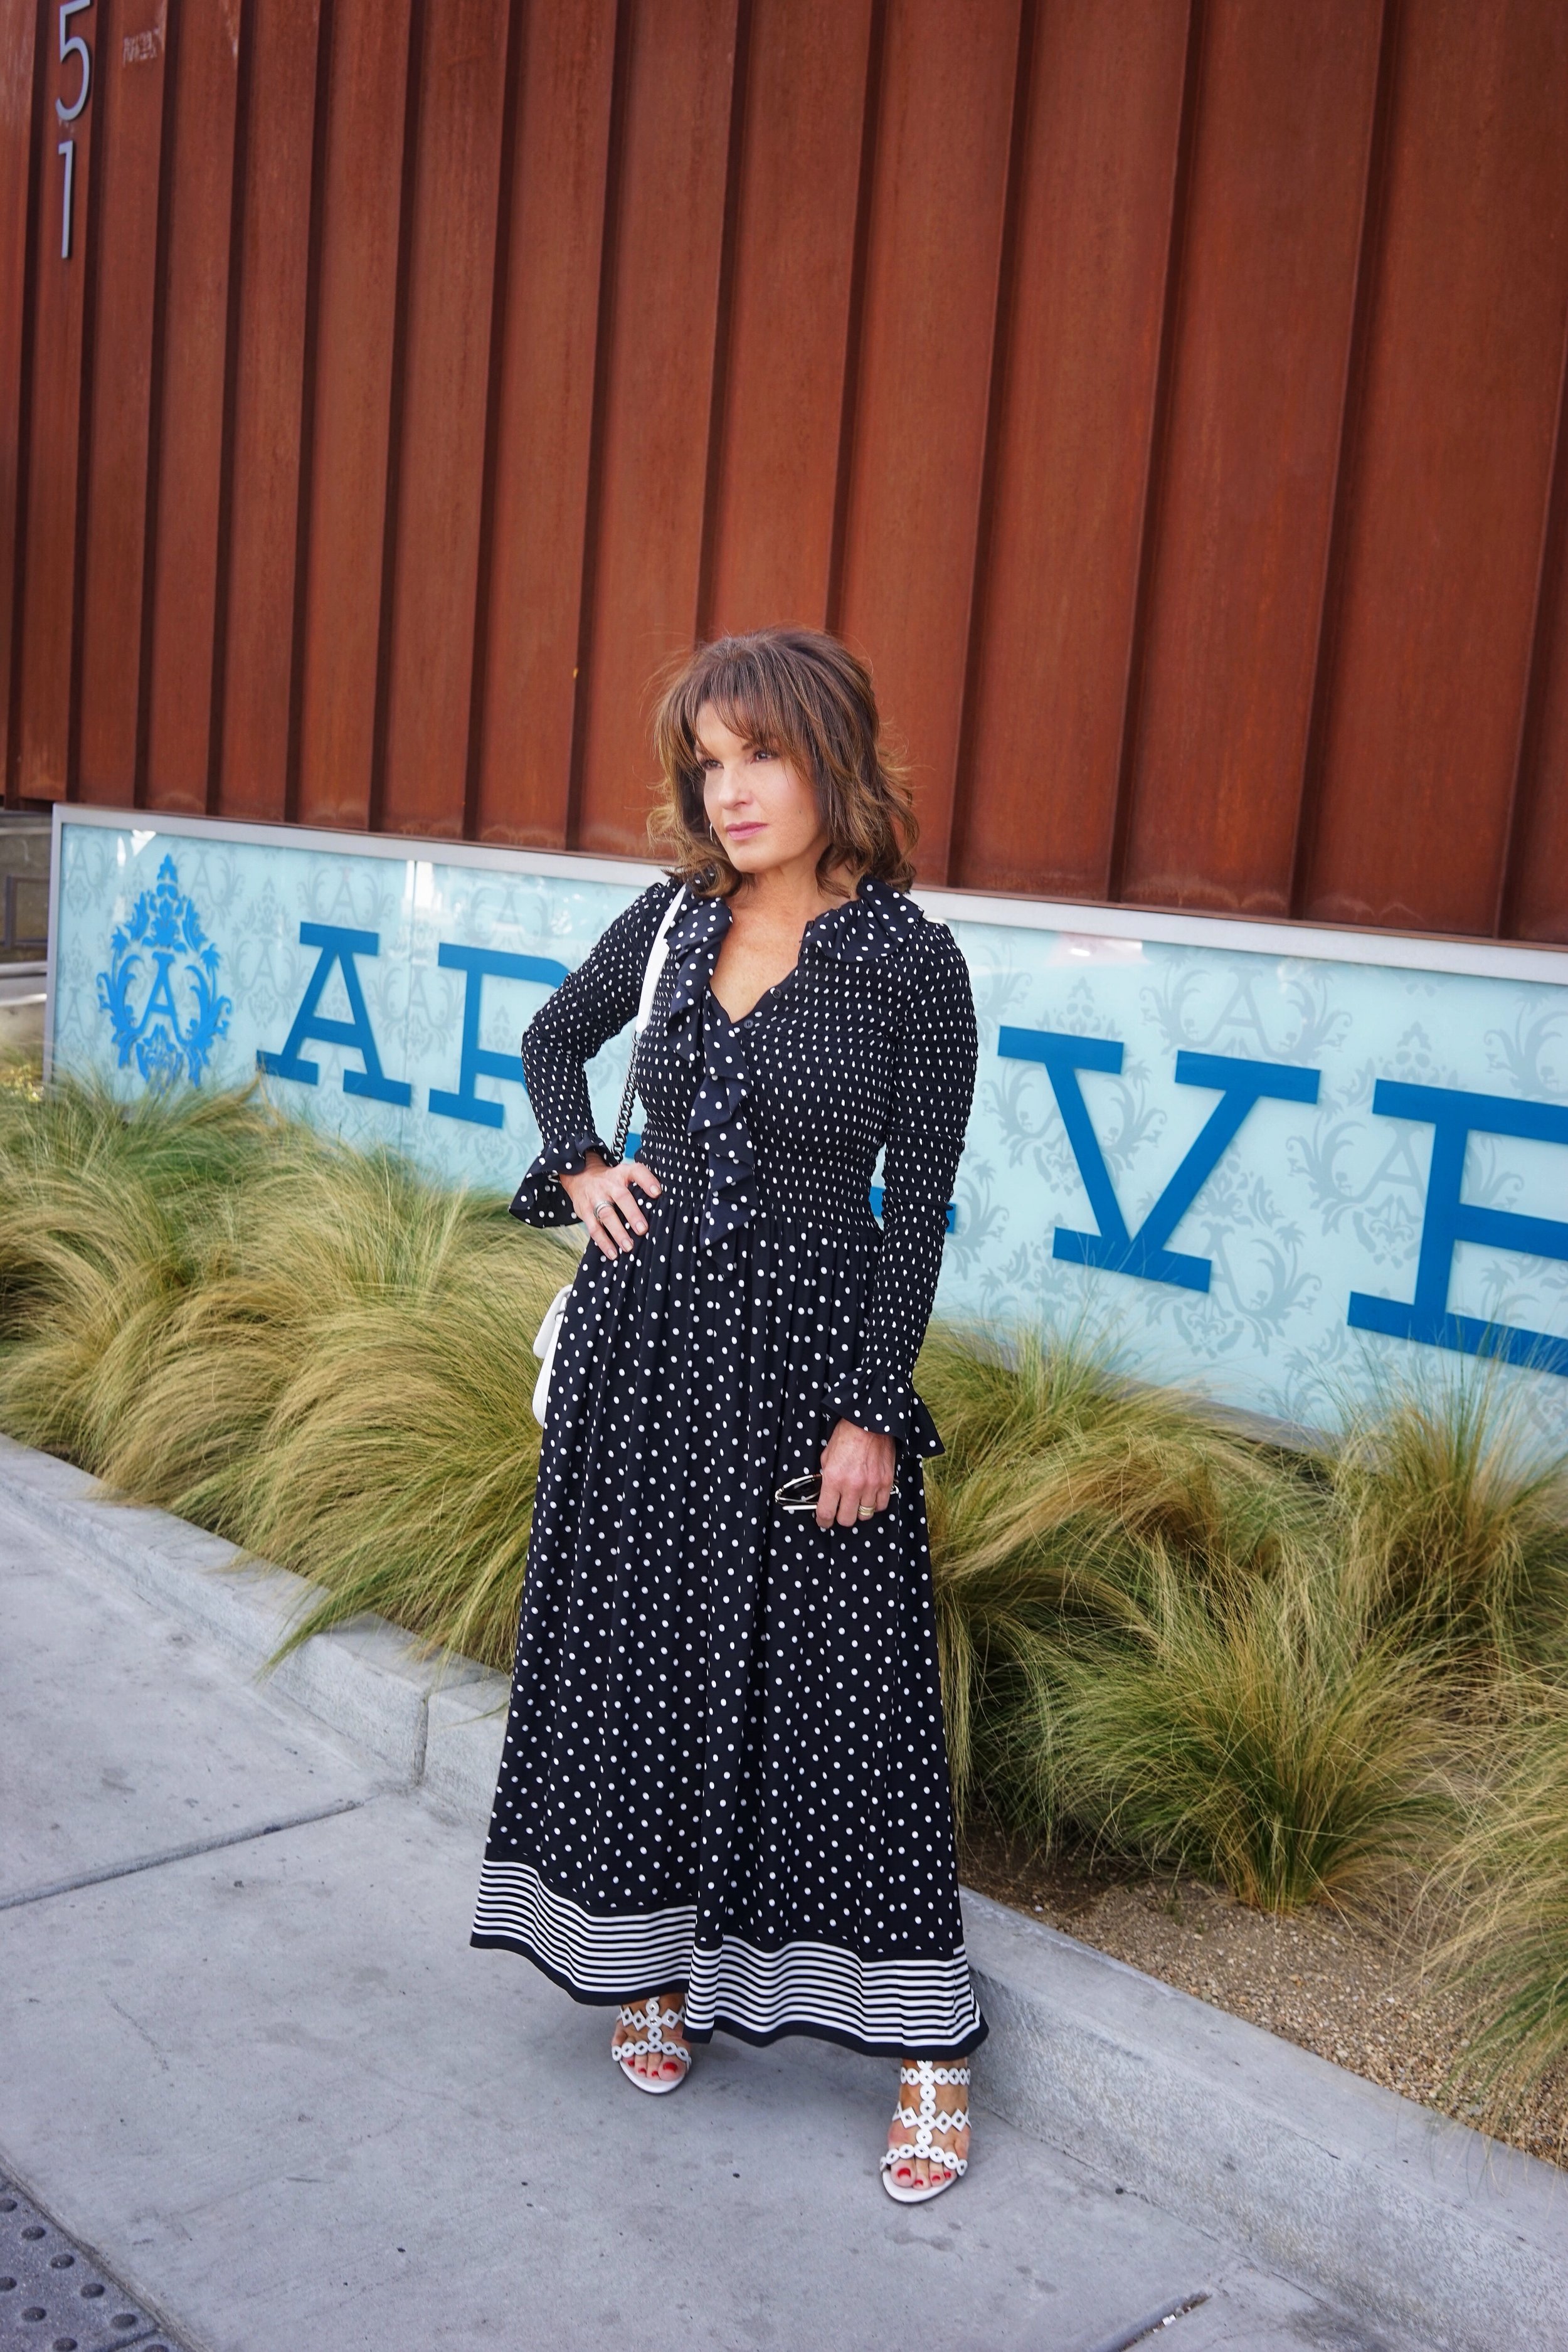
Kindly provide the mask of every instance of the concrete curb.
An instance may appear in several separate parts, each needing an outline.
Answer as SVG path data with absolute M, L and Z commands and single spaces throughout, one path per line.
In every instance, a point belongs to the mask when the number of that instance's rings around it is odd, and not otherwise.
M 976 2098 L 1024 2129 L 1356 2312 L 1447 2352 L 1528 2352 L 1568 2341 L 1568 2184 L 1553 2168 L 1514 2152 L 983 1897 L 965 1894 L 967 1939 L 992 2033 L 976 2062 Z M 447 1817 L 476 1830 L 489 1817 L 504 1727 L 508 1680 L 450 1654 L 425 1657 L 392 1625 L 370 1617 L 304 1644 L 276 1671 L 274 1687 L 383 1762 Z M 0 1438 L 0 1499 L 70 1542 L 255 1673 L 265 1664 L 313 1592 L 306 1579 L 240 1562 L 236 1548 L 158 1511 L 95 1499 L 92 1481 L 67 1465 Z
M 237 1548 L 156 1509 L 95 1499 L 95 1483 L 75 1467 L 0 1436 L 0 1496 L 37 1522 L 62 1535 L 147 1600 L 168 1610 L 253 1674 L 260 1672 L 316 1596 L 309 1580 L 284 1570 L 244 1562 Z M 485 1670 L 452 1653 L 423 1655 L 404 1633 L 379 1617 L 365 1616 L 306 1643 L 280 1663 L 269 1676 L 273 1687 L 387 1765 L 397 1782 L 412 1786 L 425 1777 L 429 1699 L 434 1692 L 479 1680 Z
M 965 1893 L 965 1930 L 992 2034 L 982 2053 L 986 2103 L 1005 2117 L 1191 2221 L 1206 2224 L 1289 2275 L 1313 2284 L 1363 2316 L 1462 2352 L 1568 2344 L 1568 2182 L 1552 2167 L 1508 2148 L 985 1898 Z

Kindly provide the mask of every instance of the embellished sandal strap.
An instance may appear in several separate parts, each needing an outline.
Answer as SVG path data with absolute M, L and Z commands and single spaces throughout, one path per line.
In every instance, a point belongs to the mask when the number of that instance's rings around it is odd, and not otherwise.
M 687 2067 L 691 2063 L 689 2049 L 666 2040 L 666 2030 L 678 2031 L 684 2024 L 684 2004 L 677 2009 L 662 2009 L 657 1995 L 643 2003 L 621 2007 L 617 2014 L 620 2027 L 637 2029 L 637 2039 L 623 2041 L 612 2046 L 610 2054 L 614 2063 L 622 2063 L 630 2056 L 659 2054 L 671 2058 Z
M 939 2088 L 966 2090 L 970 2080 L 970 2068 L 921 2060 L 900 2064 L 900 2084 L 919 2090 L 918 2107 L 900 2103 L 895 2113 L 895 2119 L 913 2138 L 888 2150 L 880 2161 L 885 2171 L 896 2164 L 921 2159 L 935 2164 L 959 2178 L 966 2171 L 968 2159 L 935 2144 L 936 2134 L 969 2130 L 968 2106 L 938 2107 L 936 2094 Z

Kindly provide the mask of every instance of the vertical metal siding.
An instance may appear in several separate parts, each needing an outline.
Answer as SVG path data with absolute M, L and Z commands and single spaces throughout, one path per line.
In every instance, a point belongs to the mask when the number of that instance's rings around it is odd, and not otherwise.
M 75 255 L 61 261 L 58 26 L 47 0 L 0 0 L 0 724 L 6 802 L 79 798 L 627 853 L 642 847 L 649 679 L 699 635 L 775 618 L 836 625 L 869 656 L 918 776 L 924 879 L 981 888 L 1568 941 L 1568 15 L 1540 0 L 100 0 L 71 22 L 93 47 L 93 92 L 76 126 Z
M 399 292 L 406 215 L 405 153 L 412 104 L 410 51 L 416 23 L 412 0 L 334 0 L 325 97 L 327 122 L 317 146 L 322 180 L 314 287 L 314 369 L 305 404 L 311 496 L 300 557 L 304 581 L 303 623 L 295 688 L 300 698 L 298 769 L 291 781 L 291 817 L 317 824 L 363 827 L 370 822 L 388 518 Z
M 29 0 L 0 0 L 0 750 L 7 800 L 14 795 L 20 719 L 19 641 L 26 564 L 25 494 L 31 409 L 31 300 L 37 276 L 27 267 L 34 198 L 30 184 L 34 144 L 30 130 L 39 106 L 34 85 L 42 69 L 35 47 L 39 10 Z
M 155 385 L 153 353 L 158 302 L 160 161 L 171 111 L 169 53 L 154 11 L 143 10 L 130 38 L 98 44 L 95 71 L 97 198 L 92 230 L 92 381 L 84 484 L 85 539 L 78 586 L 81 625 L 75 651 L 79 674 L 77 766 L 72 780 L 78 798 L 112 805 L 129 799 L 137 771 L 151 431 Z
M 1201 61 L 1191 179 L 1138 708 L 1131 749 L 1121 895 L 1132 902 L 1277 916 L 1289 913 L 1297 804 L 1310 726 L 1317 618 L 1321 602 L 1354 299 L 1358 246 L 1375 89 L 1380 10 L 1376 0 L 1308 0 L 1268 15 L 1244 0 L 1211 0 Z
M 226 813 L 276 823 L 287 815 L 302 446 L 302 422 L 318 53 L 322 30 L 321 0 L 260 0 L 254 13 L 235 293 L 236 332 L 229 426 L 227 557 L 217 790 Z
M 150 540 L 144 592 L 151 638 L 147 676 L 145 802 L 152 807 L 215 814 L 224 806 L 224 782 L 216 754 L 221 742 L 223 630 L 227 592 L 226 485 L 233 479 L 233 414 L 229 396 L 237 309 L 238 235 L 243 224 L 242 51 L 248 60 L 252 15 L 231 4 L 173 11 L 178 30 L 172 63 L 172 138 L 165 152 L 168 183 L 159 267 L 163 290 L 158 434 L 150 452 Z
M 700 631 L 742 630 L 782 620 L 822 626 L 827 614 L 833 570 L 847 357 L 851 331 L 859 190 L 868 77 L 876 77 L 874 0 L 753 0 L 737 180 L 728 321 L 721 356 L 721 394 Z
M 566 847 L 594 407 L 593 400 L 616 42 L 616 0 L 560 0 L 552 7 L 528 6 L 516 59 L 513 138 L 495 330 L 479 638 L 468 829 L 475 837 L 545 847 Z
M 1098 0 L 1055 0 L 1041 11 L 1031 65 L 1014 249 L 999 359 L 990 527 L 975 619 L 974 666 L 952 877 L 984 888 L 1097 900 L 1108 890 L 1153 429 L 1190 30 L 1187 6 L 1150 0 L 1108 9 Z

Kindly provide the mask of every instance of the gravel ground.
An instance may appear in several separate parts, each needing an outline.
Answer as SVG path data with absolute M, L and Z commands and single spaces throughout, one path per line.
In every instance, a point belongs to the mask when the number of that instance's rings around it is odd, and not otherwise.
M 965 1883 L 1127 1963 L 1424 2104 L 1486 2127 L 1509 2143 L 1561 2164 L 1568 2160 L 1568 2081 L 1561 2070 L 1508 2118 L 1488 2117 L 1473 2096 L 1449 2088 L 1447 2079 L 1465 2045 L 1465 2013 L 1456 1998 L 1422 1980 L 1411 1937 L 1401 1937 L 1396 1921 L 1348 1916 L 1323 1907 L 1280 1920 L 1249 1910 L 1212 1886 L 1188 1877 L 1158 1877 L 1068 1853 L 1049 1854 L 984 1831 L 965 1840 L 961 1870 Z

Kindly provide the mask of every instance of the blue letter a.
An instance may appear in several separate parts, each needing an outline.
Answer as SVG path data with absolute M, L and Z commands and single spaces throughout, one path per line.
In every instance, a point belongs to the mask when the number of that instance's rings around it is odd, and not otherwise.
M 258 1051 L 258 1066 L 262 1072 L 311 1086 L 319 1084 L 319 1066 L 300 1058 L 300 1046 L 311 1038 L 357 1051 L 363 1062 L 363 1072 L 345 1068 L 342 1081 L 344 1093 L 406 1108 L 412 1099 L 408 1083 L 391 1080 L 384 1075 L 354 960 L 358 955 L 375 956 L 379 951 L 379 934 L 303 921 L 300 932 L 301 944 L 320 949 L 319 960 L 281 1052 Z M 333 967 L 340 968 L 353 1018 L 346 1022 L 321 1015 L 316 1011 Z

